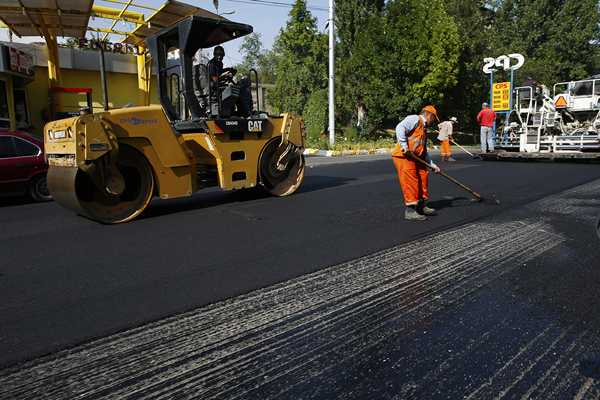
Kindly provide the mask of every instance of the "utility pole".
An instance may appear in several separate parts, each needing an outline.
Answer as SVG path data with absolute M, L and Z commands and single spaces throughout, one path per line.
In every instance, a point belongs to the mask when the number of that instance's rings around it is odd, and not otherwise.
M 329 128 L 330 146 L 333 147 L 335 140 L 335 108 L 334 85 L 334 9 L 334 0 L 329 0 Z

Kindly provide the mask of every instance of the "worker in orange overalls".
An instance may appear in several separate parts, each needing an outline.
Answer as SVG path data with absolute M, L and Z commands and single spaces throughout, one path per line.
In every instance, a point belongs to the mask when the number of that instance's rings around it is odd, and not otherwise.
M 437 139 L 441 142 L 441 147 L 442 161 L 455 162 L 456 160 L 451 157 L 451 150 L 450 141 L 453 141 L 452 132 L 453 134 L 453 124 L 458 122 L 456 117 L 452 117 L 450 120 L 442 122 L 438 126 L 439 133 Z
M 406 204 L 405 219 L 410 220 L 426 220 L 428 215 L 436 215 L 436 210 L 425 205 L 427 199 L 428 177 L 429 173 L 426 166 L 417 161 L 412 157 L 417 157 L 432 165 L 434 173 L 439 173 L 440 169 L 432 160 L 427 152 L 427 134 L 425 127 L 440 123 L 436 109 L 429 104 L 417 115 L 411 115 L 407 117 L 396 126 L 397 143 L 392 154 L 395 165 L 398 171 L 399 179 Z

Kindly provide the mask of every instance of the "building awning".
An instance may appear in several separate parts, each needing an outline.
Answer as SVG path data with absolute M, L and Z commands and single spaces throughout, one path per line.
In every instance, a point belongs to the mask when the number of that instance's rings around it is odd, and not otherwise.
M 2 0 L 0 7 L 0 21 L 19 37 L 30 36 L 44 36 L 41 26 L 45 24 L 51 36 L 60 37 L 85 37 L 93 5 L 93 0 Z
M 218 15 L 198 7 L 175 1 L 168 1 L 146 19 L 140 18 L 130 18 L 127 8 L 136 6 L 132 1 L 115 3 L 124 4 L 121 10 L 116 10 L 111 14 L 105 12 L 106 7 L 95 7 L 92 0 L 3 0 L 0 4 L 0 22 L 12 31 L 16 35 L 20 37 L 32 36 L 44 37 L 43 26 L 45 25 L 49 34 L 55 37 L 68 37 L 81 38 L 85 37 L 88 30 L 122 36 L 120 42 L 145 47 L 145 38 L 150 35 L 190 15 L 221 19 L 226 19 Z M 129 32 L 114 30 L 114 26 L 107 30 L 89 27 L 90 17 L 107 18 L 135 23 L 135 28 Z

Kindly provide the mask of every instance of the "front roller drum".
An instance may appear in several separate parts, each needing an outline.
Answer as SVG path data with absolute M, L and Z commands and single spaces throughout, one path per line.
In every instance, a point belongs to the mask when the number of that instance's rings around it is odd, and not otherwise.
M 150 167 L 144 157 L 138 152 L 125 146 L 120 146 L 118 158 L 115 163 L 116 167 L 124 179 L 125 190 L 118 196 L 111 195 L 96 186 L 91 179 L 83 170 L 73 167 L 61 167 L 51 166 L 48 171 L 47 178 L 48 187 L 55 201 L 64 207 L 79 214 L 103 223 L 111 224 L 129 221 L 139 215 L 145 208 L 153 197 L 154 181 Z M 97 169 L 96 174 L 101 173 Z
M 300 185 L 303 179 L 305 172 L 305 162 L 303 154 L 299 151 L 291 156 L 284 170 L 278 169 L 278 162 L 282 151 L 278 151 L 280 144 L 280 140 L 273 140 L 264 147 L 259 160 L 259 177 L 264 189 L 273 195 L 279 197 L 286 196 L 294 192 Z

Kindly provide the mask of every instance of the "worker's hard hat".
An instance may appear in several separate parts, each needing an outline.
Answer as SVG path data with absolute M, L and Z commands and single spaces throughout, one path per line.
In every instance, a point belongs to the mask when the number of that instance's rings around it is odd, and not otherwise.
M 452 121 L 456 123 L 458 122 L 456 117 L 452 117 L 451 116 L 450 121 Z
M 489 104 L 486 102 L 485 101 L 482 105 L 482 107 L 489 107 Z
M 433 114 L 436 118 L 436 123 L 439 123 L 440 121 L 436 110 L 433 106 L 429 105 L 425 107 L 424 106 L 423 111 L 427 111 Z

